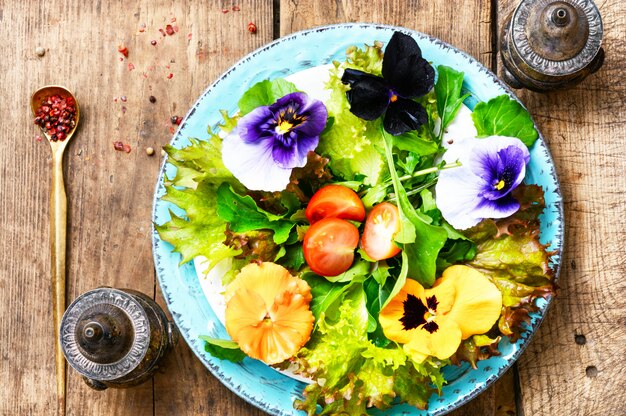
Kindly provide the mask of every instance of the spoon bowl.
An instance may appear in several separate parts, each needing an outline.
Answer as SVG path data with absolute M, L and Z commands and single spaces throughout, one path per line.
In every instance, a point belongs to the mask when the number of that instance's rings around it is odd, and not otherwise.
M 64 98 L 70 97 L 74 100 L 75 112 L 75 125 L 67 132 L 66 137 L 62 140 L 52 140 L 50 134 L 45 129 L 41 129 L 54 151 L 59 148 L 64 148 L 71 138 L 79 125 L 80 115 L 80 108 L 78 102 L 72 93 L 66 87 L 55 85 L 49 85 L 38 89 L 31 96 L 30 104 L 33 115 L 36 116 L 37 109 L 42 105 L 42 101 L 53 95 L 58 95 Z
M 67 200 L 63 176 L 63 155 L 65 148 L 72 137 L 78 126 L 80 118 L 80 111 L 78 102 L 72 93 L 66 88 L 59 86 L 45 86 L 34 92 L 31 98 L 31 107 L 34 117 L 37 117 L 37 111 L 44 101 L 56 94 L 64 99 L 70 97 L 74 100 L 75 114 L 74 125 L 70 126 L 63 139 L 54 140 L 45 128 L 41 129 L 50 144 L 52 152 L 52 179 L 50 205 L 50 232 L 51 272 L 53 315 L 55 338 L 55 353 L 57 396 L 57 415 L 61 416 L 65 415 L 66 377 L 66 367 L 60 341 L 60 325 L 66 304 L 66 243 L 67 221 Z

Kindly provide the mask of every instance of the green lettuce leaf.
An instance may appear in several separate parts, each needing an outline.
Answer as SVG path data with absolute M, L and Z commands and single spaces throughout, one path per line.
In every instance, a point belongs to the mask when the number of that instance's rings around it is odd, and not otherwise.
M 508 95 L 503 94 L 488 101 L 477 104 L 472 114 L 472 118 L 478 133 L 478 137 L 485 137 L 493 135 L 499 135 L 519 138 L 525 144 L 530 148 L 538 137 L 538 133 L 528 112 L 515 100 L 509 98 Z
M 414 363 L 399 346 L 384 348 L 378 347 L 368 339 L 368 314 L 365 295 L 361 285 L 355 285 L 339 308 L 339 320 L 331 323 L 322 316 L 310 342 L 288 364 L 298 374 L 310 377 L 317 381 L 307 386 L 304 392 L 304 400 L 296 400 L 294 406 L 310 415 L 332 415 L 337 414 L 366 415 L 368 406 L 384 409 L 397 402 L 406 402 L 424 410 L 430 395 L 445 382 L 438 368 L 428 361 L 423 364 Z M 318 404 L 322 409 L 321 414 L 316 411 Z
M 238 103 L 239 110 L 242 116 L 261 106 L 267 106 L 275 103 L 280 98 L 290 93 L 297 92 L 298 90 L 294 84 L 281 78 L 279 78 L 272 80 L 265 80 L 255 84 L 243 94 Z
M 206 336 L 198 336 L 201 340 L 205 341 L 205 351 L 217 358 L 221 360 L 226 360 L 237 363 L 242 361 L 247 356 L 238 346 L 234 341 L 218 339 Z
M 442 137 L 445 129 L 454 119 L 463 102 L 470 94 L 461 95 L 462 83 L 463 83 L 464 73 L 455 70 L 447 66 L 439 65 L 437 69 L 438 78 L 434 88 L 437 99 L 437 111 L 441 121 L 439 137 Z
M 249 196 L 242 196 L 233 191 L 230 185 L 225 183 L 220 186 L 217 191 L 217 213 L 220 219 L 229 223 L 229 228 L 236 232 L 244 232 L 263 229 L 269 229 L 274 231 L 273 239 L 276 244 L 281 244 L 286 242 L 292 229 L 296 223 L 284 217 L 288 214 L 280 215 L 273 214 L 259 208 L 253 198 Z
M 174 250 L 182 255 L 181 265 L 198 256 L 206 256 L 210 268 L 222 259 L 239 255 L 242 252 L 224 245 L 226 225 L 217 215 L 217 208 L 216 190 L 220 184 L 227 183 L 236 188 L 242 187 L 224 166 L 221 159 L 221 139 L 214 137 L 208 141 L 190 139 L 190 145 L 180 150 L 166 145 L 165 150 L 168 154 L 168 161 L 177 168 L 175 177 L 166 179 L 164 200 L 172 203 L 185 211 L 184 217 L 171 213 L 171 220 L 161 225 L 155 224 L 156 229 L 162 239 L 174 246 Z
M 330 159 L 330 166 L 333 174 L 349 181 L 353 180 L 357 174 L 365 175 L 363 182 L 367 185 L 373 185 L 379 182 L 386 169 L 382 152 L 382 141 L 380 135 L 380 120 L 370 122 L 365 121 L 354 115 L 349 110 L 350 106 L 346 97 L 346 91 L 350 88 L 341 82 L 341 76 L 345 68 L 354 68 L 380 76 L 382 65 L 382 53 L 380 44 L 368 46 L 364 49 L 352 48 L 348 51 L 346 62 L 342 64 L 335 62 L 326 86 L 330 91 L 330 98 L 325 104 L 329 114 L 333 119 L 333 123 L 322 133 L 316 152 Z

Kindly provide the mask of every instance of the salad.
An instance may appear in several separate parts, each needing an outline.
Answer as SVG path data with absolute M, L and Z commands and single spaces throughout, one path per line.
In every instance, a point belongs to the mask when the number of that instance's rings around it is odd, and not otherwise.
M 472 111 L 464 105 L 463 73 L 425 60 L 414 38 L 397 31 L 386 46 L 379 42 L 346 50 L 346 61 L 329 66 L 324 100 L 282 78 L 254 83 L 240 99 L 236 115 L 223 111 L 219 130 L 209 128 L 210 140 L 190 139 L 190 145 L 181 149 L 167 146 L 168 161 L 177 169 L 166 181 L 163 199 L 176 205 L 187 213 L 155 226 L 162 240 L 171 243 L 185 263 L 202 256 L 211 270 L 221 270 L 224 325 L 231 339 L 203 338 L 207 352 L 222 360 L 255 359 L 310 381 L 293 407 L 312 414 L 367 414 L 368 407 L 383 409 L 403 401 L 424 410 L 431 395 L 440 393 L 446 381 L 442 371 L 445 366 L 477 362 L 498 354 L 498 343 L 506 337 L 515 342 L 531 312 L 537 310 L 535 299 L 553 297 L 555 288 L 547 247 L 539 242 L 539 217 L 545 206 L 541 187 L 524 183 L 530 148 L 539 136 L 525 108 L 505 95 L 477 104 Z

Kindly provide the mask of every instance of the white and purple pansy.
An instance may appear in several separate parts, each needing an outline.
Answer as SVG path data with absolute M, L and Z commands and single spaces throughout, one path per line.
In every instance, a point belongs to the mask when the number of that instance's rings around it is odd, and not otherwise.
M 491 136 L 483 139 L 469 139 L 451 146 L 443 156 L 446 163 L 461 162 L 461 167 L 440 172 L 436 188 L 436 203 L 444 218 L 456 229 L 468 229 L 486 218 L 505 218 L 516 212 L 520 206 L 510 193 L 524 180 L 527 164 L 531 157 L 525 144 L 517 138 L 501 136 Z
M 258 107 L 241 118 L 236 127 L 223 141 L 222 156 L 225 167 L 248 189 L 274 192 L 284 190 L 289 183 L 291 172 L 294 168 L 306 165 L 308 152 L 315 150 L 319 141 L 319 136 L 325 127 L 328 115 L 326 108 L 322 102 L 311 98 L 302 92 L 294 92 L 284 96 L 271 105 Z

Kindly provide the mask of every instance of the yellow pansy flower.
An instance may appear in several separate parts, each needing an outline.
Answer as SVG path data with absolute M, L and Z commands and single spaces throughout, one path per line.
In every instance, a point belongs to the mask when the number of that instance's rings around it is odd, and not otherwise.
M 429 355 L 445 360 L 454 354 L 462 341 L 473 335 L 486 333 L 492 327 L 500 316 L 502 304 L 502 295 L 496 286 L 478 270 L 462 265 L 448 267 L 431 288 L 427 289 L 414 280 L 408 279 L 401 290 L 380 313 L 379 320 L 386 337 L 403 345 L 404 350 L 417 362 L 423 362 Z

